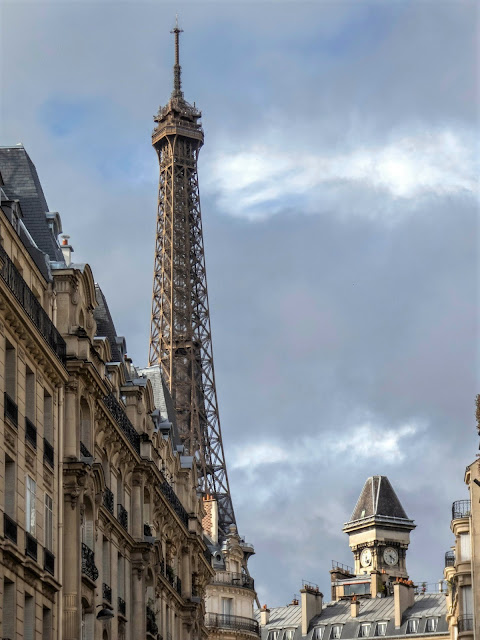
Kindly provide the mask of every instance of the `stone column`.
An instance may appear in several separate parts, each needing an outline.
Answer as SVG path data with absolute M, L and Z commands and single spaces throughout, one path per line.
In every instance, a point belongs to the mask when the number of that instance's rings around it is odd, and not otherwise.
M 132 522 L 131 529 L 133 538 L 143 540 L 143 480 L 141 474 L 135 474 L 132 479 L 132 489 L 131 524 Z
M 63 640 L 79 640 L 80 636 L 81 606 L 81 551 L 80 528 L 80 518 L 78 500 L 78 487 L 69 488 L 70 492 L 65 494 L 64 511 L 64 536 L 63 540 L 64 548 L 63 556 L 65 564 L 63 574 Z
M 145 596 L 144 573 L 144 568 L 143 564 L 134 563 L 132 574 L 132 604 L 133 620 L 131 638 L 145 638 L 146 634 L 146 609 Z

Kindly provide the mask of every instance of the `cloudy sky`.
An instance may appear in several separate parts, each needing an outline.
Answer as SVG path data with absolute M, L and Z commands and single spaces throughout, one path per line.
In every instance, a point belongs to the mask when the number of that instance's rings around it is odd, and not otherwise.
M 416 525 L 407 562 L 412 578 L 432 582 L 442 576 L 444 554 L 453 541 L 449 528 L 451 501 L 467 497 L 462 474 L 477 452 L 473 399 L 479 389 L 476 369 L 477 343 L 479 99 L 478 69 L 479 5 L 473 0 L 438 0 L 275 2 L 104 2 L 3 0 L 1 7 L 1 80 L 0 128 L 2 145 L 23 142 L 38 170 L 50 209 L 59 211 L 79 262 L 88 261 L 106 294 L 119 333 L 126 336 L 129 352 L 138 366 L 147 363 L 158 169 L 151 143 L 152 116 L 168 99 L 172 85 L 173 41 L 169 32 L 178 11 L 182 27 L 181 58 L 185 96 L 202 109 L 206 139 L 199 167 L 218 397 L 229 476 L 240 533 L 256 546 L 251 568 L 262 604 L 284 605 L 300 590 L 302 578 L 314 582 L 328 595 L 330 560 L 353 563 L 342 525 L 348 520 L 365 479 L 371 474 L 387 474 Z

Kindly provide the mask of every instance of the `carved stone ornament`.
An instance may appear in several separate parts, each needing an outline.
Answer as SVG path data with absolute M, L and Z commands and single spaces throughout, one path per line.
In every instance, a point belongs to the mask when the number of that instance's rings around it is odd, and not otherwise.
M 25 457 L 26 463 L 30 468 L 33 468 L 34 464 L 34 458 L 32 454 L 30 454 L 26 449 L 25 453 Z
M 5 438 L 5 442 L 14 450 L 16 449 L 15 445 L 16 441 L 12 434 L 6 428 L 4 436 Z
M 18 356 L 20 360 L 24 363 L 25 363 L 25 353 L 22 349 L 18 349 Z

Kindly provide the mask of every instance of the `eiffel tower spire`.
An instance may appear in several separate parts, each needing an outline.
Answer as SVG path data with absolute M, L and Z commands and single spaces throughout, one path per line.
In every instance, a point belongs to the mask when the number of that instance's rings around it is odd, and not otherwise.
M 170 390 L 176 411 L 178 428 L 187 453 L 197 458 L 202 492 L 216 497 L 218 503 L 220 536 L 224 537 L 235 520 L 225 462 L 216 393 L 200 203 L 197 165 L 199 152 L 204 142 L 204 134 L 200 122 L 201 112 L 187 102 L 181 90 L 181 68 L 179 62 L 179 33 L 178 20 L 173 32 L 175 40 L 174 89 L 169 101 L 154 118 L 156 125 L 152 135 L 152 143 L 157 153 L 160 167 L 149 358 L 149 366 L 159 364 L 165 381 Z

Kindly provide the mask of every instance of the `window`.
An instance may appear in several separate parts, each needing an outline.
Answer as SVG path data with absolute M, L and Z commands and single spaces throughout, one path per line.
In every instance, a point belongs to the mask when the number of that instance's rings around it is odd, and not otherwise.
M 276 630 L 271 630 L 268 635 L 267 638 L 267 640 L 278 640 L 280 631 Z
M 342 630 L 342 626 L 341 624 L 337 624 L 332 626 L 330 636 L 331 639 L 336 639 L 334 640 L 341 638 Z
M 437 627 L 438 622 L 438 618 L 427 618 L 426 627 L 426 632 L 435 632 Z
M 460 556 L 459 559 L 461 561 L 467 561 L 471 560 L 471 550 L 470 533 L 461 533 L 459 537 Z
M 15 627 L 16 616 L 15 595 L 15 584 L 7 579 L 4 580 L 3 603 L 3 620 L 2 633 L 5 638 L 16 638 Z
M 14 520 L 16 520 L 15 506 L 16 488 L 16 477 L 15 462 L 6 455 L 5 456 L 5 513 Z
M 42 634 L 42 640 L 52 640 L 52 610 L 46 607 L 43 607 Z
M 47 494 L 45 494 L 45 546 L 49 551 L 53 551 L 53 502 L 51 497 Z
M 418 629 L 418 619 L 409 619 L 407 622 L 406 633 L 408 634 L 412 634 L 417 633 Z
M 14 402 L 16 398 L 16 351 L 12 344 L 7 340 L 5 349 L 5 392 Z
M 233 598 L 225 598 L 221 597 L 222 605 L 222 614 L 230 616 L 233 615 Z
M 36 508 L 35 504 L 36 494 L 36 484 L 34 480 L 29 476 L 27 476 L 26 481 L 26 509 L 25 513 L 26 517 L 25 526 L 26 531 L 35 537 L 36 533 Z
M 35 606 L 34 597 L 26 593 L 25 594 L 24 624 L 24 640 L 34 640 L 35 634 Z
M 110 545 L 108 539 L 104 538 L 103 537 L 102 554 L 102 572 L 103 574 L 102 578 L 104 583 L 110 586 Z
M 286 629 L 285 632 L 284 636 L 284 640 L 293 640 L 295 632 L 295 629 Z
M 358 637 L 364 638 L 369 636 L 371 627 L 371 623 L 361 623 L 359 629 Z
M 375 635 L 378 636 L 384 636 L 386 635 L 387 623 L 386 621 L 382 622 L 377 623 Z
M 315 628 L 313 633 L 312 640 L 322 640 L 323 638 L 325 628 L 326 627 L 323 626 Z
M 54 446 L 53 437 L 53 404 L 52 397 L 47 390 L 44 390 L 44 436 L 50 445 Z
M 36 420 L 35 411 L 35 377 L 33 372 L 27 366 L 26 369 L 25 392 L 25 414 L 28 419 L 35 425 Z

